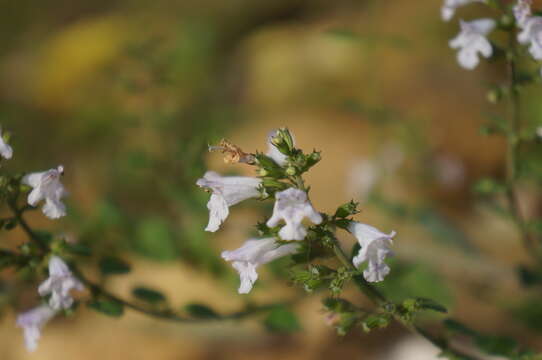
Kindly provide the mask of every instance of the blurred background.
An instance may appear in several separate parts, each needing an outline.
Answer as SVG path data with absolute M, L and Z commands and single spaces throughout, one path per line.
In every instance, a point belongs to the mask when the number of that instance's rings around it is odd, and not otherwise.
M 224 227 L 215 234 L 205 233 L 208 195 L 194 185 L 208 168 L 222 173 L 252 175 L 250 167 L 224 165 L 219 155 L 207 153 L 207 145 L 226 138 L 249 152 L 265 151 L 267 132 L 282 125 L 291 129 L 302 150 L 322 149 L 323 160 L 307 175 L 315 208 L 329 212 L 351 199 L 361 202 L 362 213 L 356 217 L 387 232 L 397 230 L 391 274 L 381 288 L 395 300 L 417 295 L 431 297 L 448 306 L 453 316 L 477 330 L 513 338 L 542 351 L 540 287 L 523 285 L 517 269 L 530 262 L 513 225 L 495 209 L 502 199 L 485 200 L 479 178 L 504 175 L 505 143 L 497 136 L 484 136 L 479 128 L 505 109 L 485 101 L 490 84 L 502 80 L 504 64 L 483 62 L 474 72 L 460 69 L 447 42 L 458 30 L 457 18 L 470 19 L 488 12 L 481 5 L 468 6 L 450 23 L 440 22 L 440 1 L 300 0 L 247 1 L 52 0 L 47 2 L 0 0 L 0 125 L 11 132 L 15 156 L 6 166 L 17 172 L 40 171 L 64 164 L 70 216 L 52 223 L 36 211 L 27 217 L 32 226 L 90 247 L 96 256 L 116 254 L 132 265 L 132 273 L 103 279 L 109 290 L 129 298 L 133 286 L 147 285 L 162 291 L 177 309 L 188 303 L 204 303 L 221 312 L 233 311 L 248 303 L 268 302 L 300 296 L 303 290 L 290 285 L 282 262 L 261 269 L 257 286 L 249 296 L 237 295 L 238 274 L 219 258 L 222 250 L 235 248 L 255 231 L 253 226 L 272 206 L 251 201 L 236 206 Z M 274 329 L 261 317 L 239 322 L 186 325 L 163 322 L 128 311 L 122 318 L 108 318 L 81 305 L 72 317 L 59 317 L 47 325 L 37 353 L 30 355 L 24 350 L 21 330 L 15 327 L 15 314 L 37 304 L 35 288 L 40 279 L 4 270 L 0 278 L 0 360 L 37 359 L 326 359 L 332 356 L 357 359 L 436 359 L 437 350 L 395 326 L 366 335 L 358 331 L 341 338 L 326 323 L 319 293 L 307 295 L 291 309 L 296 315 L 288 329 Z M 535 218 L 541 209 L 539 183 L 542 178 L 538 144 L 535 140 L 525 152 L 523 171 L 531 177 L 520 186 L 524 212 Z M 535 88 L 524 100 L 525 127 L 532 130 L 542 124 L 540 94 Z M 3 234 L 2 245 L 15 247 L 25 236 L 16 230 Z M 344 296 L 362 305 L 367 300 L 350 288 Z M 349 250 L 354 240 L 344 235 L 341 239 Z M 84 259 L 91 274 L 96 261 Z

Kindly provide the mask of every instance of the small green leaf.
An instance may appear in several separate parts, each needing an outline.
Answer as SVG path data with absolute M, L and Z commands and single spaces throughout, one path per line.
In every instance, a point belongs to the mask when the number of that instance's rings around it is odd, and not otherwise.
M 92 253 L 91 249 L 87 246 L 83 244 L 75 243 L 66 243 L 63 245 L 66 250 L 67 251 L 75 255 L 81 256 L 85 256 L 87 257 L 92 255 Z
M 295 314 L 283 306 L 279 306 L 272 310 L 269 314 L 264 321 L 264 325 L 268 331 L 282 333 L 290 333 L 298 331 L 301 329 L 299 322 Z
M 494 179 L 489 178 L 485 178 L 480 180 L 475 184 L 474 189 L 475 192 L 482 195 L 490 195 L 504 192 L 506 190 L 506 186 Z
M 132 292 L 133 296 L 141 300 L 151 304 L 155 304 L 166 301 L 166 297 L 160 292 L 155 290 L 144 287 L 137 287 L 132 290 Z
M 111 317 L 118 317 L 122 316 L 124 312 L 124 308 L 123 304 L 116 301 L 110 300 L 101 300 L 97 301 L 93 301 L 87 304 L 88 307 L 96 311 L 104 314 Z
M 115 257 L 108 256 L 101 259 L 99 264 L 100 270 L 104 275 L 123 274 L 129 273 L 131 269 L 130 265 L 119 259 Z
M 447 311 L 446 307 L 431 299 L 425 298 L 417 298 L 416 300 L 416 304 L 420 309 L 425 310 L 431 310 L 443 313 L 447 313 Z
M 202 319 L 213 319 L 221 317 L 214 311 L 214 310 L 207 306 L 202 304 L 197 304 L 193 303 L 195 304 L 189 304 L 184 307 L 186 312 L 191 316 L 195 318 Z

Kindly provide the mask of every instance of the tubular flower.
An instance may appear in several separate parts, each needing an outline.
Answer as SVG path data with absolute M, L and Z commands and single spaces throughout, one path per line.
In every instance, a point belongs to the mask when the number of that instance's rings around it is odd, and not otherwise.
M 523 44 L 527 44 L 530 43 L 529 51 L 532 56 L 535 60 L 542 60 L 542 17 L 535 16 L 537 17 L 530 17 L 526 20 L 524 24 L 523 29 L 518 35 L 518 41 Z
M 386 234 L 371 226 L 354 221 L 349 224 L 348 229 L 357 239 L 361 247 L 358 255 L 354 257 L 353 262 L 354 266 L 359 268 L 362 263 L 367 261 L 367 267 L 363 274 L 366 280 L 370 282 L 378 282 L 383 281 L 386 275 L 390 273 L 390 268 L 384 261 L 387 257 L 392 255 L 392 251 L 388 248 L 392 245 L 392 239 L 396 234 L 393 230 L 390 234 Z
M 258 187 L 261 183 L 260 179 L 248 177 L 222 177 L 217 173 L 209 170 L 204 176 L 198 180 L 196 184 L 201 187 L 212 190 L 212 194 L 207 205 L 210 213 L 209 222 L 205 230 L 211 232 L 217 231 L 221 225 L 229 215 L 229 207 L 249 198 L 259 197 Z
M 41 305 L 17 316 L 16 325 L 24 330 L 24 334 L 25 346 L 30 353 L 36 350 L 38 345 L 38 341 L 41 336 L 41 330 L 49 320 L 53 318 L 57 312 L 57 311 L 46 305 Z
M 2 136 L 1 129 L 0 130 L 0 154 L 3 158 L 7 159 L 11 159 L 13 155 L 13 150 L 11 146 L 5 142 Z
M 249 239 L 239 248 L 235 250 L 222 252 L 222 258 L 232 262 L 232 266 L 238 271 L 241 282 L 238 291 L 241 295 L 249 293 L 258 277 L 256 270 L 258 266 L 268 263 L 274 260 L 287 255 L 294 254 L 297 250 L 297 244 L 291 244 L 281 245 L 273 238 L 266 238 L 262 239 Z
M 484 2 L 484 0 L 445 0 L 443 5 L 441 8 L 441 16 L 444 21 L 448 21 L 452 19 L 455 14 L 457 8 L 474 2 Z
M 69 292 L 73 289 L 81 291 L 85 288 L 77 278 L 75 278 L 63 260 L 57 256 L 52 256 L 49 262 L 49 278 L 46 280 L 39 286 L 38 291 L 41 296 L 45 296 L 51 294 L 49 301 L 49 306 L 54 310 L 67 309 L 71 307 L 74 301 Z
M 278 130 L 274 130 L 269 133 L 267 142 L 268 144 L 268 151 L 266 155 L 275 161 L 279 166 L 283 167 L 286 165 L 287 161 L 287 156 L 280 151 L 273 143 L 273 139 L 275 138 L 278 133 Z M 295 144 L 295 140 L 292 135 L 292 140 L 294 140 L 294 146 Z
M 308 199 L 306 192 L 295 188 L 290 188 L 275 194 L 276 201 L 274 207 L 272 216 L 267 222 L 267 227 L 276 227 L 282 219 L 287 224 L 280 229 L 279 234 L 282 240 L 303 240 L 308 232 L 302 222 L 305 217 L 309 218 L 314 224 L 319 224 L 323 221 L 321 214 L 316 211 Z
M 59 166 L 55 169 L 53 169 L 43 172 L 32 173 L 25 176 L 22 180 L 23 183 L 33 188 L 33 189 L 28 196 L 28 204 L 35 207 L 41 200 L 45 200 L 45 204 L 42 209 L 43 213 L 48 217 L 52 219 L 56 219 L 66 215 L 66 210 L 65 205 L 61 202 L 61 198 L 67 195 L 64 187 L 60 181 L 60 178 L 64 172 L 63 166 Z
M 468 22 L 462 20 L 460 21 L 461 31 L 457 36 L 449 42 L 450 48 L 458 49 L 457 59 L 460 65 L 464 68 L 470 70 L 474 69 L 479 64 L 479 57 L 478 53 L 487 58 L 492 55 L 492 46 L 485 36 L 497 25 L 493 19 L 485 18 Z
M 520 28 L 524 28 L 528 19 L 531 17 L 532 12 L 531 10 L 532 0 L 518 0 L 516 4 L 513 8 L 514 18 L 515 16 L 516 23 Z

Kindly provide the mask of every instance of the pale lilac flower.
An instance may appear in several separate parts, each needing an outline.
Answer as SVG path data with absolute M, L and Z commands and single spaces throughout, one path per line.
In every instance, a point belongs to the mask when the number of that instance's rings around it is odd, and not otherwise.
M 321 214 L 315 210 L 309 200 L 305 191 L 293 188 L 288 189 L 275 194 L 276 201 L 274 207 L 272 216 L 267 222 L 267 227 L 274 227 L 278 225 L 282 219 L 286 223 L 279 232 L 279 235 L 282 240 L 303 240 L 308 232 L 302 222 L 305 217 L 315 224 L 319 224 L 323 221 Z
M 360 267 L 362 263 L 367 262 L 367 267 L 363 273 L 366 280 L 370 282 L 378 282 L 383 281 L 386 275 L 390 273 L 390 268 L 384 261 L 387 257 L 393 255 L 389 247 L 393 244 L 392 238 L 397 234 L 393 231 L 388 235 L 371 226 L 353 221 L 348 227 L 349 232 L 353 234 L 357 239 L 361 247 L 360 251 L 353 259 L 353 263 L 356 268 Z
M 479 54 L 480 54 L 488 59 L 492 54 L 492 46 L 485 36 L 497 25 L 493 19 L 485 18 L 468 22 L 466 21 L 460 20 L 461 32 L 453 39 L 449 43 L 450 48 L 458 49 L 457 59 L 460 65 L 464 68 L 470 70 L 474 69 L 479 64 Z
M 536 17 L 530 17 L 526 20 L 524 24 L 523 29 L 518 35 L 518 41 L 523 44 L 530 43 L 529 51 L 532 56 L 535 60 L 542 60 L 542 17 L 534 16 Z
M 36 350 L 38 345 L 38 341 L 41 336 L 41 330 L 47 322 L 53 318 L 57 312 L 57 311 L 46 305 L 41 305 L 17 316 L 16 325 L 24 330 L 24 334 L 25 346 L 30 353 Z
M 273 238 L 265 238 L 263 239 L 249 239 L 239 248 L 235 250 L 222 252 L 222 259 L 233 262 L 232 266 L 238 271 L 241 282 L 238 291 L 241 294 L 249 293 L 258 277 L 256 269 L 259 266 L 270 262 L 281 257 L 297 252 L 297 244 L 291 244 L 281 245 Z
M 2 133 L 0 128 L 0 156 L 1 156 L 6 159 L 11 159 L 13 155 L 13 150 L 11 146 L 5 142 L 2 136 Z
M 443 5 L 441 8 L 441 16 L 444 21 L 448 21 L 452 19 L 456 11 L 456 9 L 467 4 L 477 2 L 484 2 L 484 0 L 445 0 Z
M 279 166 L 283 167 L 286 165 L 287 161 L 287 157 L 286 155 L 279 151 L 277 147 L 273 145 L 272 140 L 276 135 L 278 131 L 276 130 L 273 131 L 269 133 L 267 142 L 268 144 L 268 151 L 266 155 L 275 161 Z M 295 139 L 292 134 L 291 134 L 294 145 L 295 147 Z
M 258 187 L 261 183 L 260 179 L 248 177 L 238 177 L 234 176 L 228 177 L 223 177 L 212 171 L 208 171 L 204 176 L 198 180 L 196 184 L 201 187 L 212 190 L 212 194 L 207 205 L 210 213 L 209 222 L 205 230 L 211 232 L 217 231 L 221 225 L 229 215 L 229 207 L 249 198 L 254 198 L 259 197 Z
M 45 203 L 42 209 L 43 213 L 48 217 L 52 219 L 56 219 L 66 215 L 66 210 L 65 206 L 60 199 L 67 195 L 64 187 L 60 181 L 60 177 L 64 174 L 64 167 L 59 165 L 56 169 L 52 169 L 44 172 L 31 173 L 23 178 L 22 182 L 27 185 L 32 187 L 33 189 L 28 196 L 28 204 L 35 207 L 41 200 L 45 200 Z
M 516 4 L 513 8 L 514 18 L 515 16 L 516 23 L 520 28 L 524 28 L 528 19 L 531 17 L 531 10 L 532 0 L 518 0 Z
M 73 289 L 81 291 L 85 288 L 80 281 L 73 275 L 63 260 L 57 256 L 51 256 L 49 263 L 49 278 L 46 280 L 39 286 L 38 291 L 41 296 L 51 295 L 49 301 L 49 305 L 53 310 L 67 309 L 71 307 L 74 301 L 69 292 Z

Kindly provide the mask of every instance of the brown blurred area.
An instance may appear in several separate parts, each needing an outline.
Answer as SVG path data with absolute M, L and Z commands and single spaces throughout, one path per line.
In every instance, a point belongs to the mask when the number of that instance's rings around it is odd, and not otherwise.
M 136 148 L 160 158 L 154 178 L 169 176 L 171 183 L 192 164 L 179 158 L 203 147 L 173 147 L 175 137 L 188 144 L 198 135 L 204 144 L 224 137 L 248 151 L 266 151 L 266 135 L 274 128 L 286 126 L 294 133 L 299 148 L 322 150 L 323 161 L 306 176 L 316 209 L 329 212 L 353 198 L 363 203 L 358 219 L 387 231 L 398 231 L 394 249 L 398 260 L 423 265 L 434 271 L 448 288 L 451 314 L 480 331 L 512 336 L 541 351 L 540 337 L 513 319 L 512 309 L 521 290 L 515 272 L 517 264 L 529 262 L 513 225 L 477 203 L 471 189 L 479 177 L 503 175 L 505 145 L 500 138 L 479 135 L 484 113 L 499 111 L 499 107 L 486 103 L 487 84 L 502 77 L 499 67 L 484 63 L 472 72 L 460 69 L 447 42 L 457 32 L 457 21 L 442 23 L 439 16 L 440 1 L 297 0 L 255 1 L 142 1 L 138 0 L 96 1 L 0 1 L 0 125 L 14 134 L 14 170 L 41 170 L 61 162 L 68 168 L 65 182 L 80 218 L 86 218 L 103 198 L 114 197 L 132 214 L 161 214 L 197 233 L 204 229 L 191 224 L 192 217 L 153 196 L 161 181 L 143 177 L 153 188 L 138 188 L 137 177 L 122 178 L 111 187 L 111 174 L 122 171 L 112 159 Z M 320 293 L 305 296 L 295 307 L 303 331 L 290 335 L 270 334 L 255 320 L 194 325 L 168 323 L 128 311 L 124 317 L 111 319 L 80 306 L 72 317 L 56 319 L 45 328 L 38 352 L 27 355 L 13 310 L 4 310 L 0 325 L 0 359 L 86 360 L 90 359 L 326 359 L 330 358 L 410 360 L 399 345 L 411 340 L 419 360 L 436 358 L 433 350 L 395 326 L 368 334 L 358 332 L 340 338 L 325 322 Z M 273 281 L 269 268 L 259 270 L 262 283 L 248 298 L 237 294 L 236 283 L 218 284 L 215 275 L 183 261 L 155 262 L 128 252 L 133 272 L 108 282 L 111 291 L 129 298 L 131 286 L 144 283 L 163 291 L 173 303 L 203 302 L 228 313 L 249 301 L 266 303 L 303 294 L 285 281 Z M 378 192 L 406 206 L 427 208 L 430 215 L 437 212 L 463 231 L 471 251 L 436 239 L 418 219 L 399 219 L 369 200 L 362 190 L 373 182 L 365 176 L 376 169 Z M 224 228 L 208 239 L 215 254 L 238 247 L 261 217 L 246 207 L 234 208 Z M 52 224 L 37 212 L 28 217 L 35 226 L 78 234 L 78 220 L 69 219 Z M 208 154 L 204 166 L 221 172 L 252 174 L 250 167 L 224 165 L 217 154 Z M 537 193 L 525 188 L 525 212 L 537 214 Z M 36 297 L 27 289 L 23 302 L 13 304 L 20 312 L 36 303 Z M 466 18 L 479 16 L 484 10 L 476 5 L 459 13 Z M 344 295 L 358 304 L 367 301 L 351 288 Z M 23 241 L 23 234 L 16 232 L 4 238 L 13 246 Z M 179 132 L 159 132 L 166 122 Z M 354 240 L 343 234 L 344 247 L 350 248 Z M 202 176 L 198 168 L 186 177 Z M 177 194 L 196 190 L 185 186 Z M 203 112 L 214 122 L 203 122 Z

